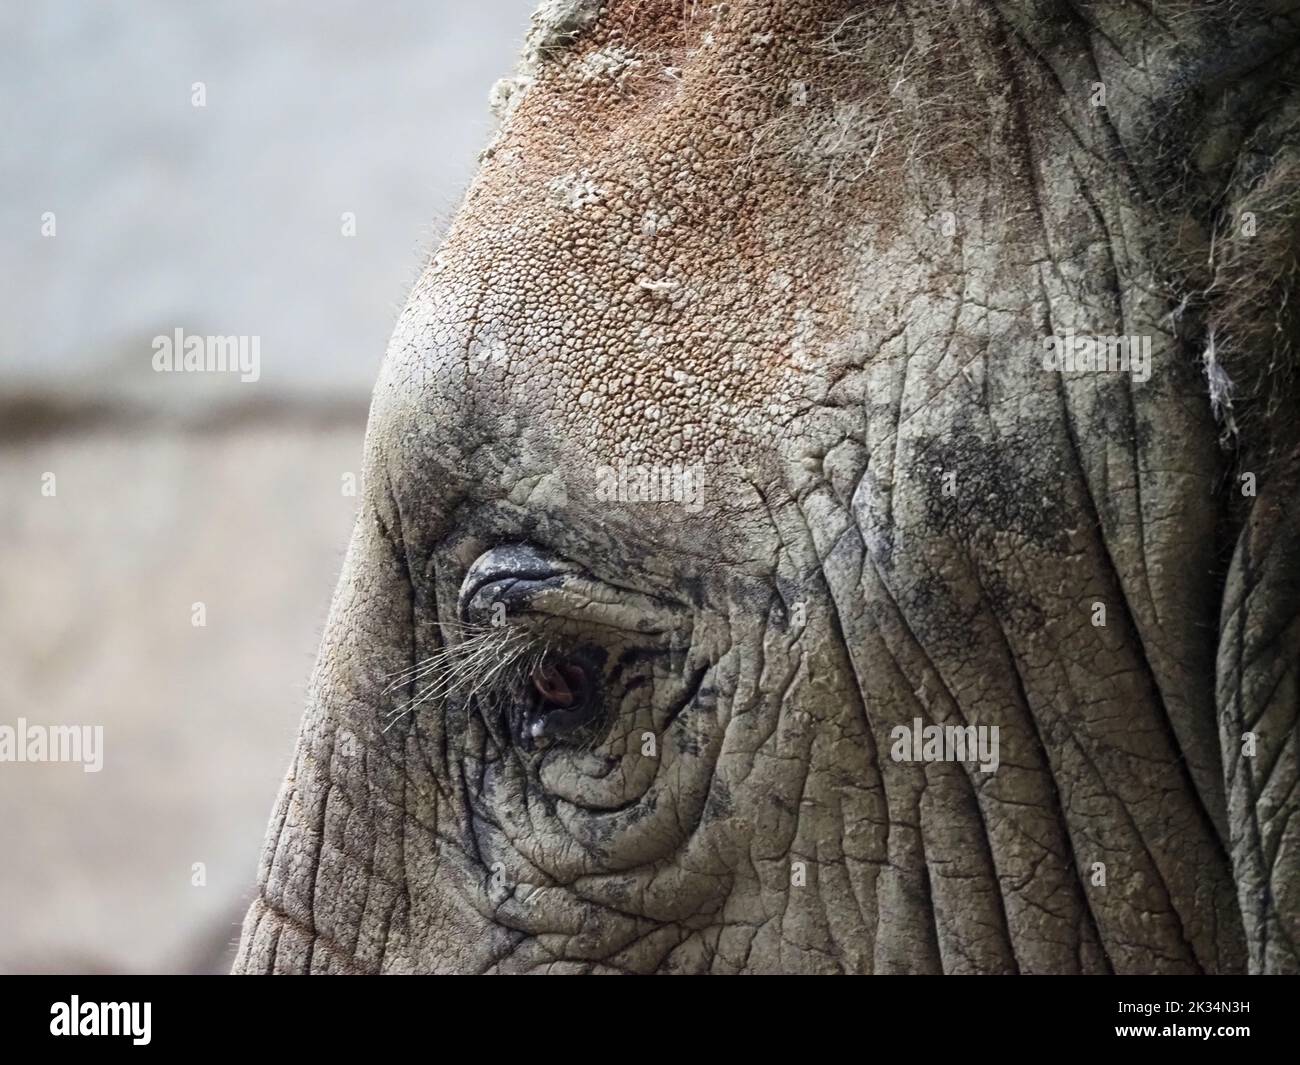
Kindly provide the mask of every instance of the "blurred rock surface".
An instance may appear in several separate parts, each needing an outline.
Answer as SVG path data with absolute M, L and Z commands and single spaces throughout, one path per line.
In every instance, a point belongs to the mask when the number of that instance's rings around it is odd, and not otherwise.
M 315 646 L 355 511 L 356 498 L 343 494 L 344 474 L 358 472 L 364 405 L 350 409 L 227 411 L 227 419 L 156 425 L 138 415 L 45 423 L 45 431 L 26 431 L 19 445 L 0 438 L 0 723 L 103 725 L 104 765 L 96 774 L 72 764 L 3 764 L 0 772 L 0 969 L 12 971 L 207 971 L 221 968 L 250 890 L 269 807 L 289 758 Z M 44 473 L 54 473 L 55 496 L 41 495 Z M 194 626 L 194 603 L 203 603 L 206 624 Z

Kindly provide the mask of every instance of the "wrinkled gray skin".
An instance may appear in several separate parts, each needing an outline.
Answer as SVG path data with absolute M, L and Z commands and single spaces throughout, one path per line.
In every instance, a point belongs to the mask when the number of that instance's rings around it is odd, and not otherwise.
M 520 72 L 493 94 L 503 123 L 452 229 L 401 315 L 373 398 L 363 504 L 328 623 L 293 764 L 278 800 L 237 971 L 1181 973 L 1297 970 L 1297 677 L 1300 540 L 1292 380 L 1297 232 L 1297 3 L 1036 0 L 876 2 L 549 0 L 536 17 Z M 532 697 L 526 670 L 495 677 L 455 648 L 478 631 L 549 646 L 589 670 L 596 720 L 533 745 L 516 728 Z M 914 721 L 999 728 L 999 767 L 896 760 L 890 729 Z M 1065 333 L 1151 337 L 1151 375 L 1044 370 L 1044 336 Z M 649 503 L 610 495 L 606 466 L 691 466 L 703 495 Z M 401 672 L 432 658 L 431 672 L 406 682 Z

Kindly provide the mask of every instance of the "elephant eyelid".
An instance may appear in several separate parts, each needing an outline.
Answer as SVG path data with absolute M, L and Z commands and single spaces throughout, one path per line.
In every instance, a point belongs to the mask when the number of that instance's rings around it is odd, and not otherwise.
M 647 638 L 653 642 L 666 642 L 687 637 L 692 629 L 692 617 L 689 611 L 643 594 L 615 588 L 597 581 L 580 578 L 569 578 L 561 583 L 540 589 L 528 599 L 526 612 L 533 615 L 541 615 L 582 625 L 596 625 L 626 634 Z

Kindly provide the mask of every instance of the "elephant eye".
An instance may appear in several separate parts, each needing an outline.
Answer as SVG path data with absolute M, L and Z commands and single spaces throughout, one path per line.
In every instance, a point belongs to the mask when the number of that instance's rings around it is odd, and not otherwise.
M 616 716 L 633 712 L 656 669 L 660 677 L 684 665 L 684 650 L 690 643 L 691 615 L 682 605 L 603 581 L 580 565 L 531 544 L 512 543 L 489 549 L 468 568 L 456 601 L 456 618 L 439 623 L 448 644 L 442 654 L 440 691 L 471 706 L 500 744 L 531 753 L 555 746 L 590 749 L 602 742 Z
M 510 724 L 513 735 L 524 748 L 530 750 L 543 748 L 554 742 L 571 737 L 596 721 L 601 715 L 601 706 L 596 696 L 594 678 L 588 665 L 579 658 L 562 654 L 546 654 L 532 669 L 528 677 L 528 687 Z
M 546 707 L 571 710 L 587 701 L 589 682 L 585 668 L 580 664 L 564 658 L 548 658 L 536 666 L 531 673 L 531 683 Z

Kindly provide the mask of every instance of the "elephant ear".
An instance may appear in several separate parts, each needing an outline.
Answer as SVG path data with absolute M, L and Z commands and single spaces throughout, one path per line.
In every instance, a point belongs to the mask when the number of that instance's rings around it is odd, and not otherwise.
M 1238 539 L 1225 590 L 1217 664 L 1217 700 L 1228 806 L 1232 857 L 1252 972 L 1300 972 L 1300 809 L 1300 750 L 1300 507 L 1295 476 L 1278 479 L 1256 502 Z
M 1300 972 L 1300 703 L 1300 428 L 1293 415 L 1300 401 L 1300 173 L 1300 100 L 1292 91 L 1252 133 L 1236 161 L 1203 278 L 1206 345 L 1202 360 L 1212 403 L 1223 430 L 1223 440 L 1237 450 L 1237 490 L 1233 520 L 1239 528 L 1222 600 L 1216 688 L 1233 864 L 1253 972 Z

